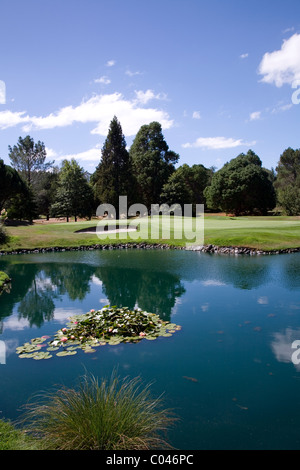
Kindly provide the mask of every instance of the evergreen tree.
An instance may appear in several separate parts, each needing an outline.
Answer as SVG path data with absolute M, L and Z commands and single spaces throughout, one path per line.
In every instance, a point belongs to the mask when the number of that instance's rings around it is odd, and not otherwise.
M 59 176 L 58 184 L 58 188 L 56 192 L 55 201 L 51 208 L 52 215 L 66 217 L 68 222 L 71 216 L 75 216 L 75 221 L 77 221 L 77 217 L 91 217 L 93 210 L 93 196 L 92 189 L 87 180 L 84 171 L 74 159 L 70 161 L 66 160 L 63 161 Z
M 274 185 L 276 189 L 277 197 L 279 203 L 286 213 L 288 215 L 300 215 L 300 149 L 296 150 L 289 148 L 282 153 L 277 168 L 277 177 Z
M 35 188 L 36 205 L 38 214 L 41 215 L 46 216 L 47 220 L 49 220 L 51 208 L 51 206 L 54 202 L 54 200 L 58 184 L 59 172 L 59 167 L 55 167 L 50 171 L 39 172 L 39 176 L 36 181 Z
M 97 204 L 101 203 L 106 204 L 110 204 L 114 206 L 116 210 L 116 218 L 119 219 L 119 196 L 127 196 L 129 205 L 131 204 L 134 190 L 134 182 L 131 161 L 129 154 L 126 148 L 126 142 L 122 130 L 121 125 L 115 116 L 111 122 L 106 140 L 103 146 L 101 160 L 94 173 L 91 178 L 92 183 Z
M 33 185 L 33 177 L 35 172 L 44 171 L 48 169 L 52 166 L 53 162 L 44 163 L 47 155 L 44 143 L 39 141 L 36 144 L 33 139 L 29 135 L 24 138 L 19 137 L 18 144 L 13 147 L 9 146 L 9 157 L 11 161 L 12 166 L 20 173 L 23 178 L 27 183 L 29 187 Z
M 218 171 L 212 176 L 211 185 L 204 190 L 204 194 L 209 208 L 214 209 L 219 209 L 226 212 L 235 214 L 236 216 L 244 214 L 264 214 L 275 207 L 276 201 L 274 188 L 268 172 L 262 167 L 262 163 L 259 158 L 253 151 L 249 150 L 247 154 L 241 154 L 227 163 Z
M 39 217 L 39 212 L 38 208 L 41 197 L 38 190 L 40 183 L 41 176 L 47 172 L 52 166 L 54 162 L 45 162 L 47 156 L 45 146 L 43 142 L 39 141 L 35 143 L 33 138 L 28 135 L 25 138 L 19 137 L 17 145 L 13 147 L 9 146 L 9 157 L 13 168 L 17 171 L 27 184 L 29 190 L 26 201 L 22 201 L 17 197 L 15 201 L 14 201 L 12 213 L 17 217 L 17 213 L 24 212 L 23 219 L 26 213 L 26 218 L 32 221 L 34 217 Z
M 170 205 L 178 203 L 182 206 L 185 204 L 192 204 L 195 211 L 195 204 L 205 204 L 205 198 L 203 193 L 205 189 L 210 183 L 214 170 L 205 168 L 202 164 L 196 164 L 190 167 L 189 165 L 184 164 L 176 169 L 162 189 L 161 202 Z
M 0 159 L 0 212 L 3 207 L 7 209 L 10 201 L 13 197 L 19 194 L 24 198 L 28 193 L 28 188 L 26 184 L 17 171 L 10 166 L 5 164 L 4 165 L 4 160 Z
M 175 165 L 179 159 L 179 155 L 172 151 L 170 151 L 162 133 L 161 123 L 153 122 L 148 125 L 142 126 L 136 136 L 130 149 L 130 153 L 134 170 L 134 174 L 137 182 L 137 202 L 144 204 L 149 211 L 151 204 L 156 204 L 160 202 L 160 196 L 164 184 L 167 183 L 168 179 L 175 169 Z

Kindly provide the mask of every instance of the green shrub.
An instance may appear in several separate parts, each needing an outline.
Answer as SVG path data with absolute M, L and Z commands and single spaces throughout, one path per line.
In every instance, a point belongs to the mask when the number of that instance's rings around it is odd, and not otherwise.
M 8 237 L 5 227 L 1 223 L 0 221 L 0 245 L 5 243 L 7 241 Z
M 114 373 L 109 381 L 103 380 L 99 383 L 94 377 L 85 377 L 80 383 L 78 390 L 64 388 L 51 394 L 43 394 L 37 402 L 30 405 L 25 417 L 26 429 L 42 443 L 45 450 L 142 450 L 171 448 L 162 435 L 174 421 L 169 411 L 162 408 L 161 396 L 157 399 L 151 398 L 149 386 L 141 387 L 140 378 L 120 380 Z
M 37 442 L 31 439 L 24 432 L 20 430 L 15 429 L 15 428 L 9 421 L 0 420 L 0 450 L 35 450 L 37 447 Z

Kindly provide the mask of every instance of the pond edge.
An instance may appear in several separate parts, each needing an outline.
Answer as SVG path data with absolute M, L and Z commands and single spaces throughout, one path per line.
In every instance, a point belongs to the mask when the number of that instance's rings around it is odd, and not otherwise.
M 80 251 L 106 250 L 127 249 L 139 249 L 178 250 L 185 251 L 202 252 L 212 254 L 241 255 L 246 255 L 250 256 L 257 255 L 264 255 L 287 254 L 300 252 L 300 247 L 274 250 L 262 250 L 248 247 L 226 246 L 218 246 L 210 244 L 209 245 L 193 246 L 179 246 L 166 244 L 141 242 L 142 243 L 130 243 L 108 244 L 103 244 L 85 245 L 70 247 L 44 247 L 32 249 L 20 249 L 8 251 L 0 251 L 0 256 L 22 254 L 31 254 L 55 252 Z

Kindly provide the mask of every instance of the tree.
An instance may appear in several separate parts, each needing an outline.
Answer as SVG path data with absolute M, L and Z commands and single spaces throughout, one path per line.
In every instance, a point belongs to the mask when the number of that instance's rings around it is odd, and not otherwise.
M 274 184 L 277 194 L 278 202 L 287 214 L 288 215 L 300 215 L 300 149 L 296 150 L 289 148 L 282 153 L 278 165 L 276 169 L 277 173 L 277 177 Z
M 119 219 L 119 196 L 127 196 L 129 204 L 131 204 L 133 195 L 134 185 L 132 168 L 130 156 L 126 148 L 126 142 L 122 130 L 121 125 L 115 116 L 110 124 L 109 131 L 102 150 L 102 158 L 95 172 L 92 176 L 91 181 L 96 198 L 97 204 L 101 203 L 110 204 L 114 206 L 116 210 L 116 218 Z
M 19 194 L 23 197 L 27 195 L 28 191 L 26 184 L 17 171 L 10 166 L 5 164 L 4 165 L 4 160 L 0 159 L 0 211 L 4 208 L 8 208 L 9 203 L 13 197 Z
M 187 163 L 178 168 L 172 173 L 167 182 L 162 188 L 161 201 L 170 205 L 178 203 L 182 206 L 185 204 L 192 204 L 194 210 L 196 204 L 205 204 L 204 190 L 210 183 L 214 170 L 205 168 L 202 164 L 196 164 L 190 167 Z
M 31 223 L 34 217 L 37 217 L 34 194 L 31 188 L 26 185 L 26 192 L 22 193 L 17 193 L 10 201 L 8 207 L 8 218 L 11 219 L 27 220 Z
M 167 183 L 169 177 L 175 170 L 175 165 L 179 159 L 179 155 L 172 151 L 170 151 L 162 133 L 161 123 L 153 122 L 148 125 L 142 126 L 138 132 L 133 142 L 129 152 L 131 157 L 134 170 L 134 174 L 137 182 L 137 198 L 136 202 L 143 204 L 149 209 L 151 204 L 156 204 L 160 202 L 160 195 L 162 191 L 163 185 Z
M 204 194 L 207 200 L 208 207 L 212 209 L 218 209 L 237 215 L 258 213 L 263 214 L 275 207 L 276 201 L 274 188 L 268 172 L 262 168 L 262 163 L 258 156 L 250 149 L 247 154 L 241 154 L 227 163 L 218 171 L 213 175 L 210 186 L 205 189 Z
M 91 217 L 93 209 L 93 196 L 92 189 L 87 180 L 84 171 L 74 159 L 70 160 L 72 161 L 64 160 L 59 174 L 58 185 L 55 197 L 55 202 L 51 208 L 52 215 L 66 217 L 68 222 L 71 216 L 75 216 L 75 221 L 77 221 L 77 217 Z
M 50 171 L 40 172 L 39 177 L 36 182 L 35 187 L 36 204 L 37 212 L 40 215 L 46 216 L 47 220 L 49 220 L 52 205 L 54 201 L 55 196 L 58 185 L 59 171 L 59 167 L 54 167 Z
M 29 187 L 32 185 L 34 172 L 45 171 L 50 168 L 53 164 L 53 162 L 44 163 L 47 155 L 44 143 L 40 142 L 34 143 L 34 140 L 29 135 L 24 138 L 19 137 L 18 144 L 13 147 L 9 146 L 9 156 L 12 165 L 20 174 L 27 183 Z

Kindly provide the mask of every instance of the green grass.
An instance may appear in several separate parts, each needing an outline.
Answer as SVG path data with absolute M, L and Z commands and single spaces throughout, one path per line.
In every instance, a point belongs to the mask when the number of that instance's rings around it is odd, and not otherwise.
M 208 217 L 205 227 L 205 238 L 206 244 L 210 243 L 219 246 L 240 246 L 264 250 L 275 250 L 300 247 L 300 217 L 251 217 L 229 218 Z
M 150 243 L 166 243 L 172 245 L 182 246 L 191 241 L 190 237 L 193 233 L 182 230 L 182 217 L 171 218 L 170 234 L 162 232 L 162 217 L 153 218 L 153 228 L 159 236 L 158 237 L 151 235 L 149 218 L 131 220 L 132 225 L 140 222 L 142 230 L 140 234 L 127 234 L 121 233 L 99 240 L 96 234 L 76 233 L 76 231 L 97 225 L 97 220 L 83 222 L 55 223 L 47 225 L 37 224 L 29 226 L 7 227 L 9 241 L 1 246 L 1 251 L 11 251 L 21 249 L 29 250 L 52 247 L 64 248 L 110 243 L 132 243 L 146 241 Z M 271 216 L 267 217 L 245 217 L 233 218 L 215 215 L 206 215 L 204 225 L 204 244 L 211 244 L 221 246 L 240 246 L 265 250 L 274 250 L 300 247 L 300 217 Z M 140 239 L 133 239 L 134 236 L 141 236 Z M 181 230 L 184 236 L 180 238 Z M 195 225 L 195 218 L 191 221 Z M 115 222 L 107 222 L 111 225 Z M 196 244 L 200 244 L 196 239 Z
M 2 291 L 5 286 L 10 280 L 9 276 L 4 272 L 0 271 L 0 295 Z
M 17 450 L 37 450 L 38 446 L 38 441 L 32 439 L 24 432 L 15 428 L 9 421 L 0 420 L 0 450 L 8 450 L 12 451 Z

